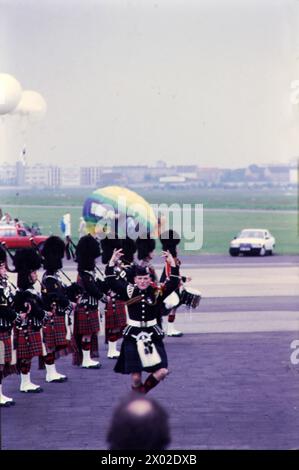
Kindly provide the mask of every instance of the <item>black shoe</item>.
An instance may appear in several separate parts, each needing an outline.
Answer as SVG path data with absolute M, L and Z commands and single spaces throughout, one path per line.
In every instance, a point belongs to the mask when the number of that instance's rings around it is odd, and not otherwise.
M 103 366 L 100 364 L 96 364 L 98 365 L 88 366 L 81 366 L 82 368 L 87 369 L 99 369 Z
M 22 393 L 42 393 L 43 391 L 44 390 L 40 387 L 36 389 L 29 390 L 19 391 Z
M 46 383 L 61 383 L 66 381 L 68 379 L 66 378 L 58 378 L 60 379 L 56 379 L 49 381 L 46 380 Z

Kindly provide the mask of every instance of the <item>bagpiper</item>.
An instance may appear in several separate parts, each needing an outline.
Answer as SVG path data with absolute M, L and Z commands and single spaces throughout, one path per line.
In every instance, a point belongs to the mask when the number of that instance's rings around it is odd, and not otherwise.
M 65 245 L 63 240 L 56 236 L 50 236 L 45 242 L 44 246 L 41 252 L 42 256 L 42 261 L 45 271 L 42 278 L 42 296 L 45 307 L 48 311 L 52 311 L 53 315 L 51 321 L 43 328 L 43 338 L 47 354 L 43 356 L 43 361 L 46 368 L 46 382 L 62 382 L 68 379 L 66 376 L 57 372 L 55 360 L 62 356 L 69 354 L 72 350 L 71 345 L 72 334 L 71 330 L 72 324 L 73 304 L 76 300 L 76 291 L 79 295 L 79 290 L 74 282 L 70 286 L 66 286 L 61 276 L 62 262 L 65 251 Z
M 118 295 L 110 289 L 107 289 L 104 299 L 105 307 L 105 340 L 108 345 L 107 358 L 114 359 L 118 357 L 120 353 L 117 349 L 117 341 L 122 337 L 122 333 L 127 323 L 125 302 L 119 299 Z M 122 245 L 122 241 L 116 238 L 105 238 L 101 240 L 102 256 L 102 262 L 105 266 L 109 262 L 115 248 L 119 249 Z M 123 271 L 118 265 L 117 270 L 118 275 Z
M 97 272 L 95 260 L 100 256 L 101 252 L 99 243 L 91 234 L 81 237 L 76 248 L 76 258 L 78 265 L 78 276 L 77 281 L 82 291 L 75 309 L 74 322 L 74 331 L 75 349 L 73 355 L 73 365 L 80 365 L 84 368 L 92 369 L 100 367 L 100 362 L 91 359 L 99 357 L 98 338 L 98 334 L 100 330 L 99 313 L 99 300 L 103 298 L 105 287 L 105 282 Z
M 114 268 L 122 254 L 122 250 L 115 250 L 106 269 L 106 282 L 113 291 L 119 294 L 120 298 L 126 301 L 128 312 L 128 325 L 124 331 L 124 338 L 121 347 L 121 352 L 114 369 L 116 373 L 131 374 L 133 390 L 140 393 L 146 393 L 164 379 L 168 373 L 168 364 L 166 352 L 163 343 L 164 333 L 157 323 L 161 303 L 177 288 L 180 281 L 179 270 L 170 252 L 162 252 L 165 258 L 171 266 L 171 273 L 162 288 L 152 287 L 150 275 L 146 267 L 135 266 L 134 284 L 128 282 L 115 274 Z M 150 373 L 146 380 L 142 384 L 142 370 Z
M 20 392 L 38 393 L 42 391 L 41 387 L 31 382 L 30 370 L 32 358 L 44 356 L 45 352 L 42 341 L 42 328 L 47 322 L 51 320 L 52 313 L 45 311 L 40 292 L 35 289 L 34 286 L 38 280 L 37 271 L 41 266 L 41 262 L 40 257 L 34 248 L 25 248 L 17 251 L 14 257 L 14 261 L 15 269 L 18 274 L 17 281 L 18 290 L 16 294 L 14 303 L 16 311 L 23 316 L 23 320 L 21 324 L 15 326 L 14 330 L 17 353 L 17 362 L 18 368 L 21 373 L 21 377 Z
M 4 406 L 6 407 L 15 404 L 14 399 L 4 395 L 2 389 L 2 381 L 7 376 L 17 372 L 16 363 L 16 351 L 13 350 L 13 327 L 14 323 L 17 318 L 17 315 L 13 307 L 13 305 L 15 290 L 14 286 L 9 282 L 6 269 L 6 262 L 7 260 L 5 251 L 0 244 L 0 406 Z

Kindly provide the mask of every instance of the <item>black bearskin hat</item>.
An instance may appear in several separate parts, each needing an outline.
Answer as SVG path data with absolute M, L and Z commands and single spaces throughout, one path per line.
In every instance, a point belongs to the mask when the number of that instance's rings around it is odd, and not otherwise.
M 149 275 L 149 269 L 146 267 L 138 265 L 135 265 L 134 274 L 134 276 L 142 276 Z
M 1 246 L 1 243 L 0 245 L 0 264 L 5 263 L 6 263 L 7 258 L 5 249 Z
M 134 240 L 133 240 L 129 237 L 120 240 L 121 242 L 121 247 L 123 251 L 123 255 L 122 259 L 123 259 L 125 263 L 129 263 L 133 262 L 134 256 L 135 251 L 136 253 L 136 244 Z
M 106 237 L 102 241 L 101 239 L 102 256 L 102 260 L 103 264 L 107 264 L 110 260 L 112 256 L 114 249 L 118 249 L 123 248 L 122 244 L 122 240 L 118 239 L 114 239 Z
M 39 253 L 35 249 L 31 248 L 26 248 L 17 250 L 13 260 L 16 272 L 18 273 L 17 286 L 21 289 L 26 289 L 30 287 L 32 283 L 29 277 L 30 272 L 38 270 L 41 266 L 41 257 Z
M 55 271 L 62 268 L 62 260 L 64 256 L 65 246 L 64 241 L 60 237 L 56 236 L 50 236 L 45 242 L 41 253 L 44 259 L 43 262 L 44 269 L 50 271 Z
M 16 251 L 14 258 L 14 263 L 15 269 L 17 273 L 24 272 L 29 272 L 38 270 L 41 266 L 41 257 L 35 249 L 31 248 L 25 248 Z
M 160 235 L 160 240 L 162 245 L 162 249 L 165 251 L 169 250 L 168 251 L 172 254 L 171 255 L 175 257 L 177 256 L 177 252 L 176 247 L 180 242 L 181 241 L 179 236 L 176 232 L 172 230 L 169 230 L 164 232 Z
M 76 248 L 76 257 L 78 264 L 78 271 L 85 270 L 93 270 L 95 266 L 95 259 L 101 255 L 101 251 L 99 242 L 89 234 L 80 238 Z
M 137 238 L 136 242 L 137 250 L 137 255 L 139 260 L 142 260 L 148 257 L 149 254 L 155 249 L 156 245 L 156 241 L 153 239 L 147 239 Z

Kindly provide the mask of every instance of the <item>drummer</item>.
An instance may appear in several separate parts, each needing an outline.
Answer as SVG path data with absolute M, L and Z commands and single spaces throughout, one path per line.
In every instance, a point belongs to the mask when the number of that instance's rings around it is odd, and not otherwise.
M 177 267 L 181 267 L 181 262 L 177 255 L 177 247 L 181 241 L 179 236 L 176 232 L 172 230 L 164 231 L 160 236 L 160 240 L 164 251 L 169 251 L 173 257 L 175 261 Z M 170 310 L 170 313 L 168 314 L 167 329 L 167 336 L 175 337 L 179 337 L 184 336 L 182 332 L 176 329 L 174 325 L 176 316 L 176 310 L 180 304 L 178 302 L 178 305 Z M 168 280 L 170 273 L 170 266 L 166 259 L 165 265 L 160 280 L 161 283 L 164 283 L 167 278 Z M 181 276 L 181 285 L 186 282 L 192 281 L 190 277 Z M 180 298 L 180 285 L 175 291 Z

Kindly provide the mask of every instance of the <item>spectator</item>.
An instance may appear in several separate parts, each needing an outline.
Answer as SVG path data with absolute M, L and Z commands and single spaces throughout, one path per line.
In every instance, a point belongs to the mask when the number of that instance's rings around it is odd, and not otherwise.
M 83 217 L 80 217 L 80 223 L 78 231 L 79 231 L 79 238 L 80 238 L 87 234 L 86 222 L 85 221 Z
M 165 450 L 170 443 L 170 433 L 167 413 L 161 405 L 154 400 L 145 397 L 135 396 L 131 396 L 119 404 L 115 409 L 107 436 L 107 441 L 109 445 L 109 450 Z
M 32 234 L 32 235 L 36 236 L 37 235 L 42 235 L 41 230 L 37 222 L 33 222 L 30 231 Z
M 23 226 L 21 222 L 20 222 L 18 218 L 14 218 L 14 224 L 16 228 L 21 228 Z
M 10 224 L 12 221 L 12 219 L 9 213 L 5 213 L 3 217 L 2 215 L 1 222 L 7 223 L 5 224 Z

